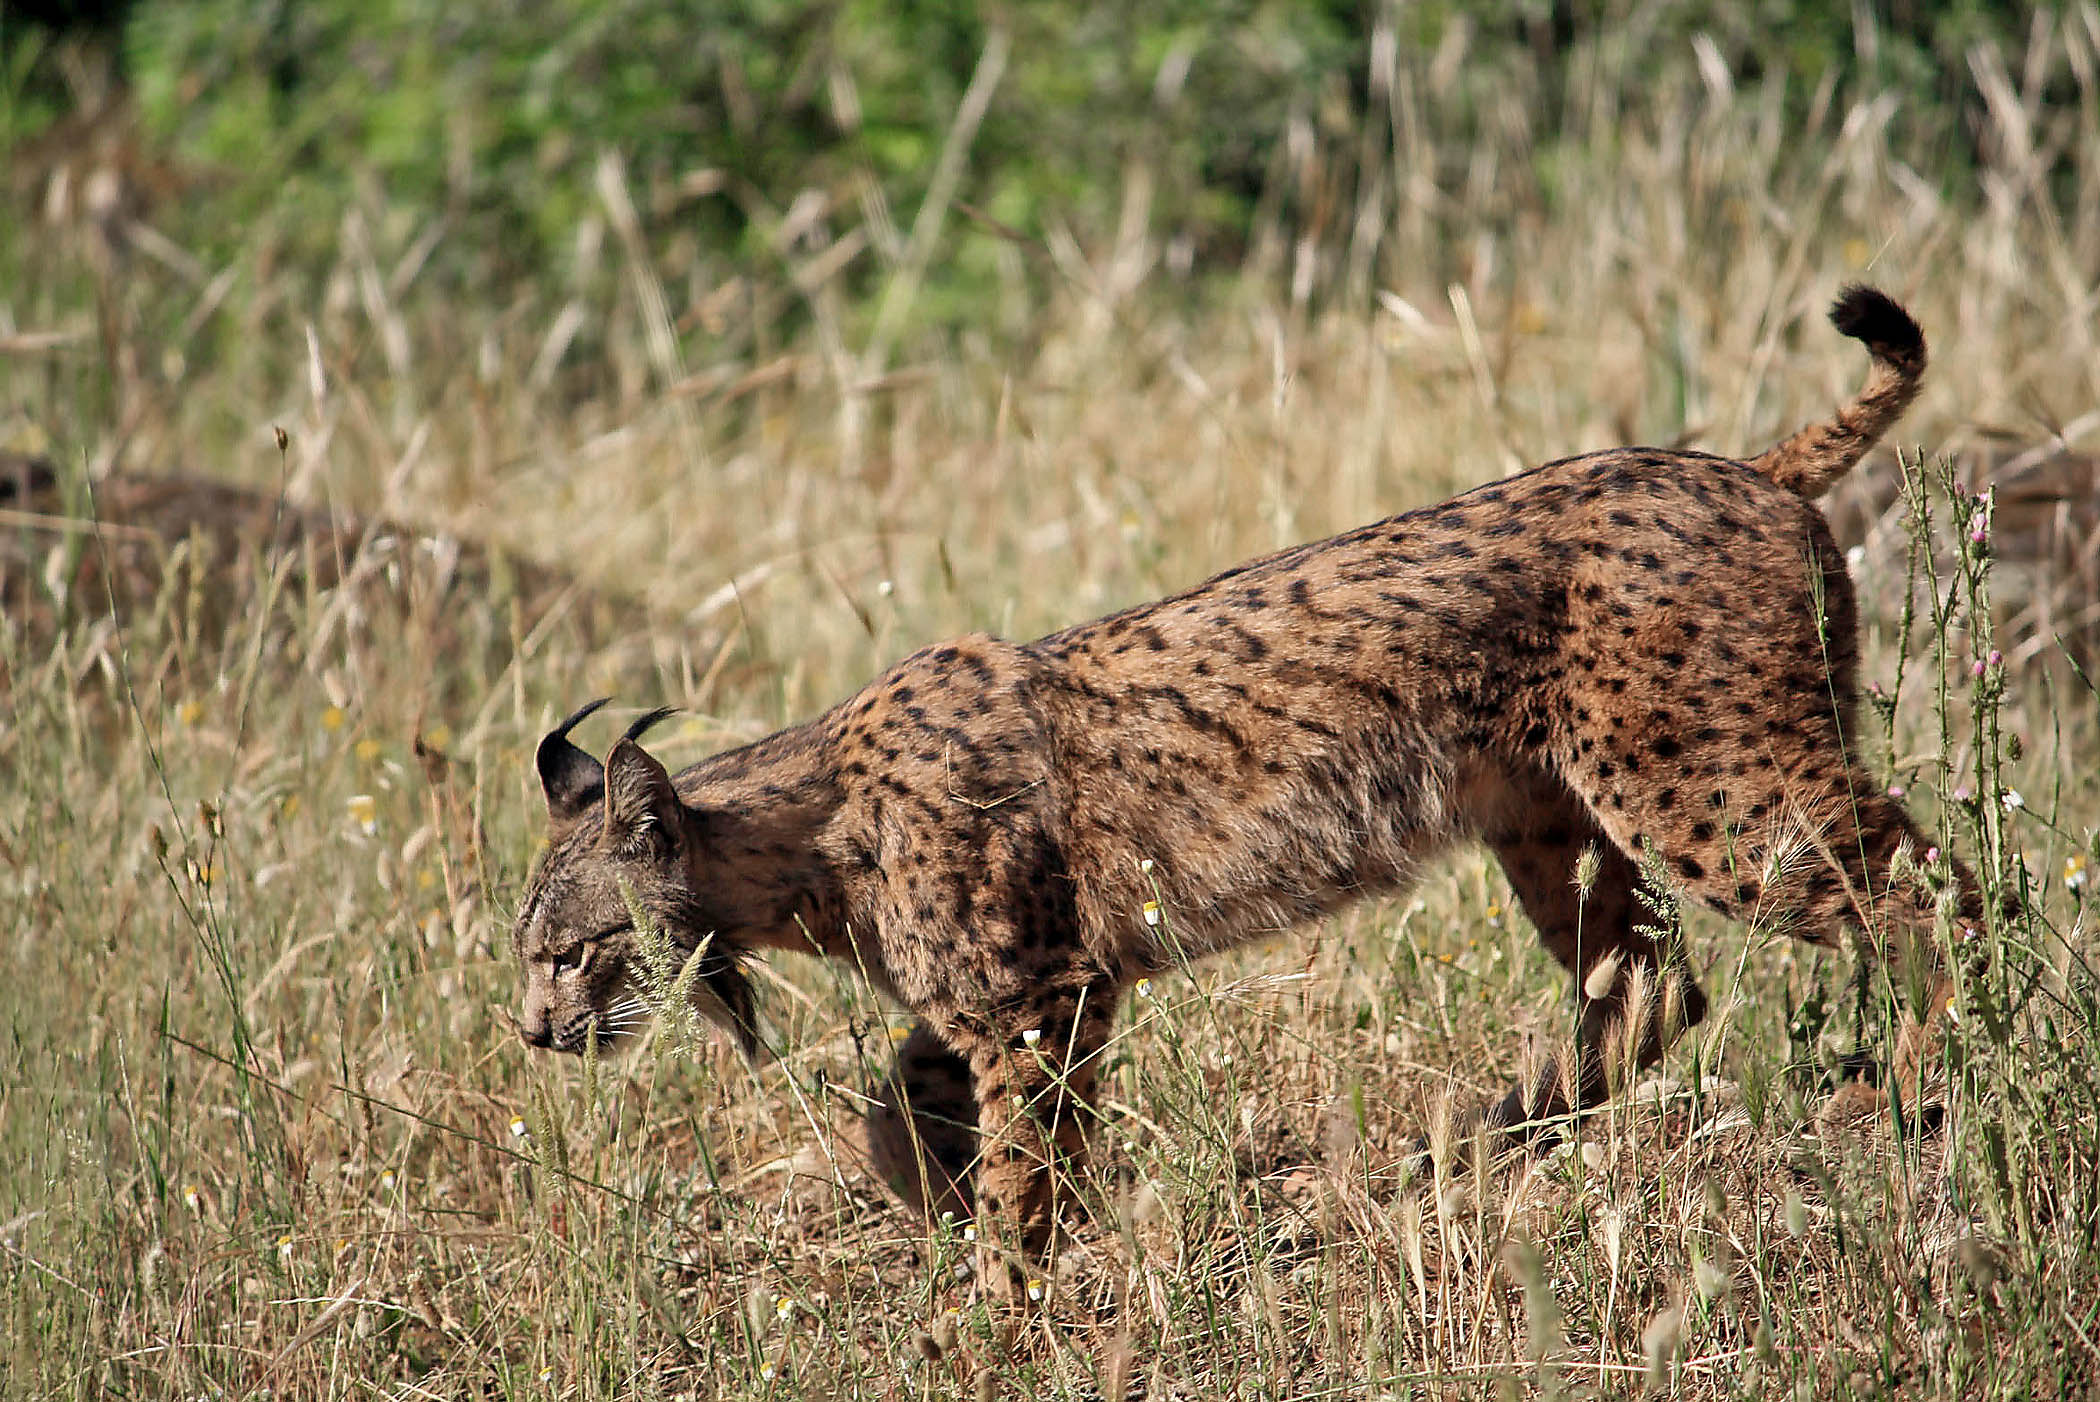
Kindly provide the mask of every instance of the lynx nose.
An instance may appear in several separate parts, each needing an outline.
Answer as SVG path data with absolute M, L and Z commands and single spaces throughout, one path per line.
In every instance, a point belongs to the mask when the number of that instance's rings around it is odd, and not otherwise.
M 518 1028 L 520 1038 L 529 1046 L 540 1049 L 551 1049 L 554 1044 L 550 1023 L 544 1017 L 536 1020 L 521 1021 Z

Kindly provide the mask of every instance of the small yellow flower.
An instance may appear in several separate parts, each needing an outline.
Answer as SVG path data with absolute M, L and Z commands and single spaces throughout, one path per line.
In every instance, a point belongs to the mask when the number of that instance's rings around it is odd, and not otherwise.
M 1161 915 L 1159 904 L 1154 900 L 1148 900 L 1143 903 L 1142 912 L 1145 923 L 1149 926 L 1156 926 L 1160 923 Z
M 397 1185 L 397 1175 L 393 1169 L 389 1168 L 382 1171 L 378 1180 L 381 1190 L 392 1191 Z
M 281 1260 L 289 1261 L 293 1253 L 294 1239 L 289 1233 L 280 1237 L 277 1243 L 277 1252 Z
M 437 882 L 436 874 L 430 869 L 426 867 L 418 870 L 417 877 L 417 885 L 419 890 L 429 890 L 434 888 Z
M 375 798 L 369 794 L 360 794 L 351 797 L 346 804 L 351 818 L 367 836 L 375 835 L 378 823 L 378 808 Z
M 187 1207 L 193 1211 L 201 1210 L 201 1191 L 195 1184 L 185 1186 L 183 1193 L 183 1199 Z
M 451 742 L 453 736 L 449 726 L 438 724 L 423 735 L 426 747 L 436 750 L 444 750 Z
M 788 1298 L 782 1298 L 776 1302 L 776 1315 L 779 1320 L 785 1322 L 792 1318 L 795 1310 L 795 1302 Z
M 911 1023 L 899 1023 L 889 1025 L 886 1030 L 887 1037 L 894 1044 L 902 1044 L 912 1035 L 913 1027 Z
M 384 749 L 378 739 L 368 738 L 359 740 L 353 747 L 354 754 L 361 763 L 370 764 L 377 761 Z
M 523 1117 L 513 1116 L 509 1123 L 509 1131 L 513 1137 L 522 1140 L 528 1136 L 528 1127 Z
M 201 702 L 194 700 L 182 702 L 177 711 L 178 718 L 183 727 L 193 727 L 198 724 L 204 713 L 204 708 Z
M 340 706 L 330 705 L 321 714 L 321 724 L 324 730 L 332 734 L 341 730 L 346 721 L 346 714 Z
M 349 1249 L 351 1244 L 348 1238 L 340 1237 L 334 1241 L 334 1251 L 336 1255 L 340 1256 Z
M 2063 872 L 2065 885 L 2072 890 L 2081 890 L 2087 881 L 2088 858 L 2084 853 L 2073 853 L 2065 859 Z
M 1028 1298 L 1033 1302 L 1039 1302 L 1044 1298 L 1045 1286 L 1043 1281 L 1037 1279 L 1028 1281 L 1027 1286 Z
M 1504 912 L 1499 902 L 1491 900 L 1486 907 L 1486 917 L 1490 927 L 1500 927 Z
M 281 801 L 279 807 L 281 817 L 288 820 L 294 818 L 301 811 L 302 803 L 301 796 L 296 793 L 286 795 Z
M 1141 978 L 1136 981 L 1134 992 L 1138 998 L 1149 1000 L 1152 996 L 1152 986 L 1150 978 Z

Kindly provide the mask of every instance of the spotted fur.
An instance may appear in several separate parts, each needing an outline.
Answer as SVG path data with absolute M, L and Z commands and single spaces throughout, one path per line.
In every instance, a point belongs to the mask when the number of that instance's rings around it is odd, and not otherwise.
M 754 1034 L 740 961 L 763 948 L 809 949 L 851 961 L 924 1020 L 883 1114 L 917 1126 L 928 1151 L 918 1201 L 976 1206 L 1027 1251 L 1048 1242 L 1060 1177 L 1050 1165 L 1083 1153 L 1082 1115 L 1121 994 L 1136 978 L 1398 889 L 1455 840 L 1485 842 L 1579 995 L 1578 1056 L 1526 1079 L 1486 1115 L 1511 1131 L 1606 1097 L 1615 1066 L 1647 1064 L 1705 1011 L 1705 999 L 1635 896 L 1647 867 L 1708 907 L 1826 943 L 1854 926 L 1888 950 L 1934 958 L 1932 895 L 1903 851 L 1927 846 L 1901 808 L 1861 767 L 1855 713 L 1858 622 L 1844 562 L 1810 496 L 1840 476 L 1914 395 L 1926 353 L 1915 323 L 1880 292 L 1851 288 L 1832 313 L 1875 357 L 1867 389 L 1836 416 L 1750 461 L 1635 447 L 1557 461 L 1442 503 L 1243 564 L 1184 592 L 1023 644 L 975 634 L 918 651 L 823 716 L 669 776 L 629 735 L 598 766 L 556 731 L 540 753 L 555 835 L 518 927 L 527 980 L 525 1039 L 567 1050 L 630 1030 L 602 1011 L 630 996 L 631 906 L 708 960 L 697 982 L 747 1045 Z M 1958 919 L 1979 919 L 1975 882 L 1957 865 Z

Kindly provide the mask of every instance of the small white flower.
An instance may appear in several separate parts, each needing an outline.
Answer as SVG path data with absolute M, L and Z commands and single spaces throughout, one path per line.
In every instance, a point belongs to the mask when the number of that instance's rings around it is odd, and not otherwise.
M 1154 860 L 1146 857 L 1139 862 L 1140 873 L 1150 875 L 1154 869 Z
M 965 1225 L 963 1232 L 963 1237 L 966 1242 L 976 1242 L 978 1233 L 975 1224 Z
M 895 590 L 895 585 L 893 580 L 885 578 L 880 581 L 877 586 L 879 595 L 886 598 L 892 596 Z
M 762 1365 L 761 1372 L 761 1379 L 767 1381 L 772 1381 L 776 1375 L 776 1369 L 774 1365 L 770 1364 Z
M 377 830 L 378 808 L 376 800 L 371 794 L 359 794 L 351 797 L 347 802 L 348 814 L 365 836 L 374 836 Z
M 2064 868 L 2064 879 L 2066 887 L 2074 891 L 2082 889 L 2087 881 L 2088 860 L 2084 853 L 2074 853 L 2065 859 Z
M 1142 910 L 1144 921 L 1149 926 L 1156 926 L 1160 923 L 1161 915 L 1158 902 L 1154 900 L 1148 900 L 1143 903 Z
M 277 1244 L 277 1252 L 281 1261 L 289 1262 L 292 1258 L 294 1246 L 294 1238 L 288 1234 L 281 1237 Z
M 1152 996 L 1152 986 L 1150 978 L 1142 977 L 1136 981 L 1134 992 L 1139 999 L 1149 1000 Z
M 514 1116 L 509 1122 L 509 1131 L 513 1138 L 522 1140 L 528 1137 L 529 1131 L 525 1120 L 519 1116 Z
M 2008 811 L 2015 811 L 2023 809 L 2026 805 L 2025 798 L 2015 789 L 2006 789 L 2001 794 L 2001 802 Z
M 199 1188 L 194 1185 L 187 1185 L 183 1191 L 183 1199 L 188 1208 L 193 1211 L 198 1211 L 201 1207 L 201 1194 Z
M 1042 1036 L 1041 1030 L 1032 1028 L 1022 1031 L 1021 1036 L 1022 1041 L 1028 1048 L 1034 1048 L 1040 1043 Z
M 393 1169 L 389 1168 L 382 1171 L 378 1178 L 379 1186 L 384 1190 L 391 1190 L 395 1188 L 397 1181 L 397 1176 Z
M 1863 545 L 1856 545 L 1846 550 L 1846 560 L 1849 568 L 1856 571 L 1864 564 L 1866 553 Z
M 1027 1284 L 1027 1290 L 1028 1298 L 1034 1302 L 1039 1302 L 1044 1298 L 1045 1288 L 1044 1282 L 1040 1280 L 1030 1280 Z
M 791 1318 L 795 1310 L 795 1302 L 788 1298 L 782 1298 L 776 1304 L 776 1315 L 778 1319 L 784 1322 Z

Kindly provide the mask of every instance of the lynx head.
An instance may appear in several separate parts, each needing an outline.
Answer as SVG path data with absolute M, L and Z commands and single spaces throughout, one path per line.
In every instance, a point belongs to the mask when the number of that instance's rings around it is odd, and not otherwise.
M 528 1045 L 571 1053 L 620 1047 L 641 1031 L 661 998 L 675 986 L 699 1012 L 727 1028 L 748 1057 L 758 1052 L 753 996 L 733 943 L 717 937 L 734 934 L 732 912 L 713 910 L 696 882 L 697 858 L 705 844 L 705 822 L 680 797 L 666 769 L 637 743 L 644 732 L 673 712 L 660 708 L 634 722 L 601 764 L 567 739 L 572 727 L 606 703 L 602 699 L 583 707 L 542 739 L 535 757 L 551 820 L 548 848 L 530 882 L 512 934 L 526 984 L 518 1031 Z M 701 965 L 685 969 L 698 949 Z

